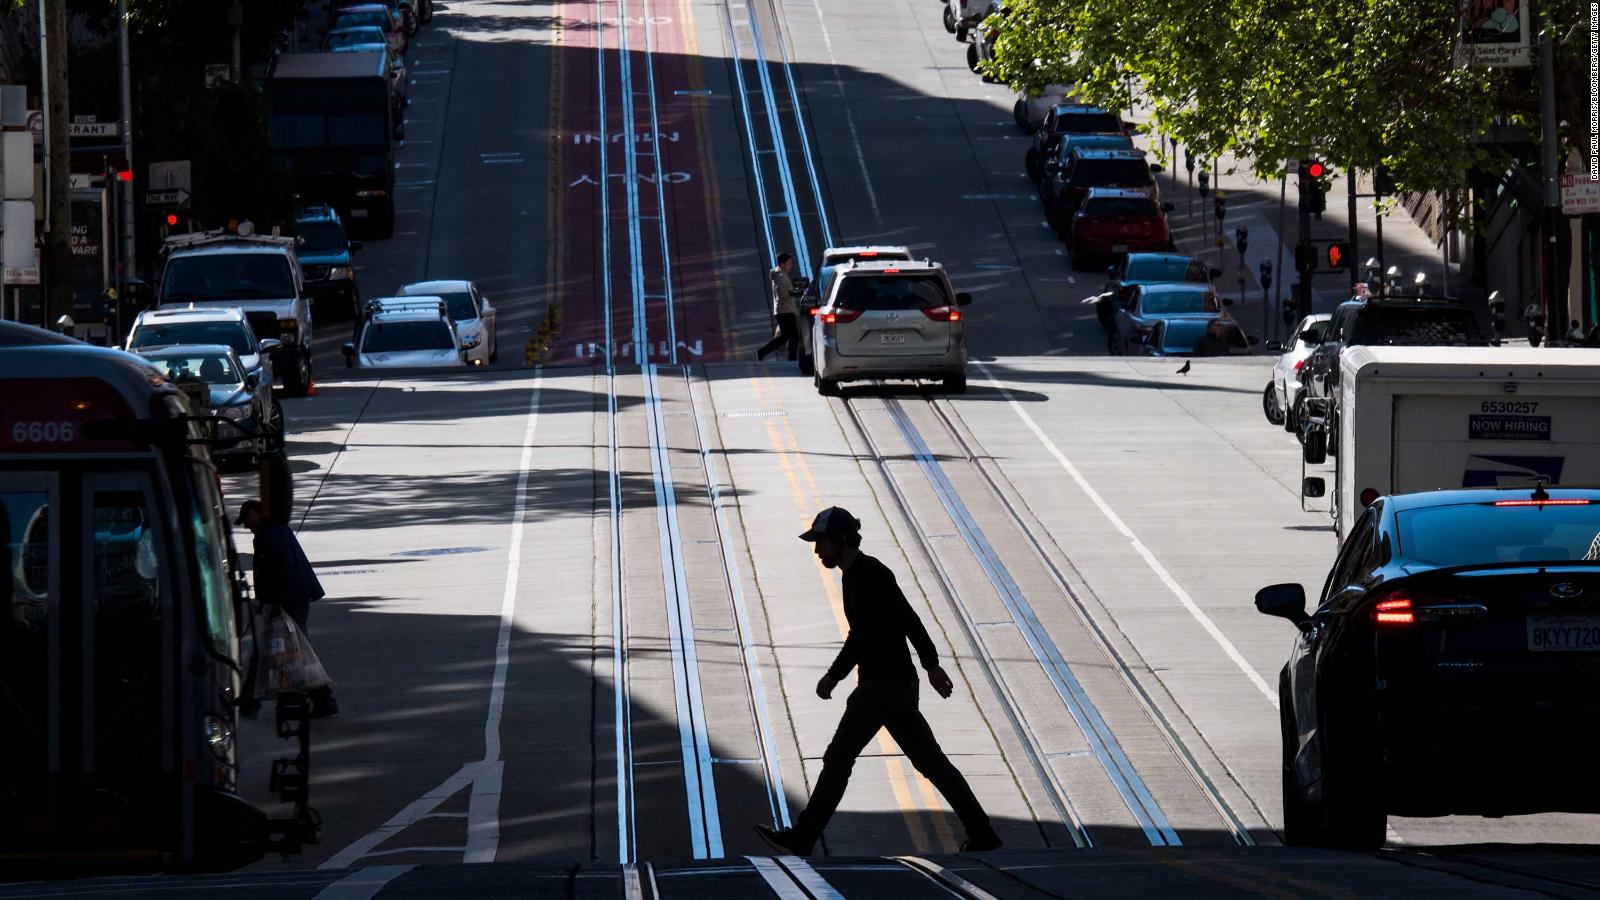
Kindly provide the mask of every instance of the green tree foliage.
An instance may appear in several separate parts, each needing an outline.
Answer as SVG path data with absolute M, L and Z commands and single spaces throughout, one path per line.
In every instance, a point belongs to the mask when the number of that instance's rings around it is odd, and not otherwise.
M 1527 123 L 1538 110 L 1527 72 L 1456 66 L 1454 44 L 1459 8 L 1456 0 L 1181 0 L 1120 0 L 1102 4 L 1086 0 L 1009 0 L 992 21 L 1000 30 L 988 74 L 1026 92 L 1053 83 L 1073 84 L 1084 99 L 1114 107 L 1127 107 L 1136 89 L 1152 109 L 1153 127 L 1209 159 L 1225 153 L 1249 162 L 1259 176 L 1275 176 L 1283 161 L 1314 152 L 1342 167 L 1390 166 L 1403 188 L 1430 189 L 1459 186 L 1461 171 L 1484 161 L 1485 149 L 1473 140 L 1495 121 Z M 1546 11 L 1557 23 L 1558 54 L 1574 60 L 1580 0 L 1545 0 Z

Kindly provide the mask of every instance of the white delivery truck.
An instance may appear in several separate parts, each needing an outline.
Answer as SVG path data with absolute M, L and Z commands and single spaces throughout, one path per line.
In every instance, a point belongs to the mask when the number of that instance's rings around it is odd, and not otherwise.
M 1551 484 L 1600 484 L 1600 350 L 1578 348 L 1373 346 L 1350 347 L 1341 352 L 1339 446 L 1345 449 L 1336 456 L 1331 513 L 1341 542 L 1371 498 L 1383 495 L 1443 489 L 1529 484 L 1545 478 Z M 1319 477 L 1306 478 L 1304 494 L 1319 497 L 1326 486 Z

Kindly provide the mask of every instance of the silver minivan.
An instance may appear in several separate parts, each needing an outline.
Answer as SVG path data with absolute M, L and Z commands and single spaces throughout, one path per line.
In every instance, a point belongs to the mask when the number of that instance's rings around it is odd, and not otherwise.
M 965 391 L 967 355 L 962 308 L 972 302 L 969 294 L 954 292 L 941 264 L 925 261 L 851 261 L 835 270 L 822 304 L 813 319 L 814 383 L 823 396 L 837 395 L 840 382 L 874 379 L 941 379 L 947 391 Z

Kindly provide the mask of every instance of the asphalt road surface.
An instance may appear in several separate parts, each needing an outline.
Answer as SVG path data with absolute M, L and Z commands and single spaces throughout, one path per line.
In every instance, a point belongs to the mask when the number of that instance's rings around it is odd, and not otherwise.
M 412 44 L 408 140 L 398 156 L 399 216 L 393 240 L 369 242 L 357 259 L 366 298 L 421 278 L 474 278 L 499 308 L 499 364 L 463 373 L 344 371 L 338 351 L 348 329 L 322 323 L 315 396 L 285 402 L 296 483 L 295 525 L 329 595 L 313 608 L 310 633 L 336 681 L 343 714 L 315 725 L 312 800 L 323 820 L 321 843 L 231 874 L 0 886 L 0 896 L 601 896 L 854 897 L 1591 895 L 1600 891 L 1595 817 L 1393 819 L 1386 850 L 1351 854 L 1282 848 L 1276 682 L 1292 629 L 1252 610 L 1253 591 L 1270 582 L 1321 584 L 1336 548 L 1326 509 L 1301 509 L 1299 447 L 1260 415 L 1267 359 L 1198 360 L 1186 376 L 1167 361 L 1108 358 L 1087 297 L 1101 280 L 1071 268 L 1033 198 L 1008 93 L 973 76 L 930 0 L 869 5 L 836 0 L 454 0 Z M 751 830 L 799 814 L 843 704 L 811 692 L 845 634 L 839 581 L 796 538 L 816 510 L 838 503 L 864 520 L 864 549 L 894 569 L 957 684 L 949 701 L 924 691 L 921 708 L 997 824 L 1004 851 L 959 857 L 960 822 L 885 734 L 863 753 L 840 809 L 811 862 L 772 857 Z M 779 249 L 811 264 L 826 243 L 901 243 L 946 264 L 959 290 L 971 291 L 969 392 L 948 398 L 914 385 L 857 387 L 825 400 L 786 362 L 754 363 L 752 350 L 771 335 L 764 274 Z M 267 762 L 282 750 L 263 720 L 242 733 L 249 795 L 265 804 Z M 230 504 L 256 490 L 249 472 L 227 476 Z M 1516 764 L 1523 751 L 1510 735 L 1486 766 Z

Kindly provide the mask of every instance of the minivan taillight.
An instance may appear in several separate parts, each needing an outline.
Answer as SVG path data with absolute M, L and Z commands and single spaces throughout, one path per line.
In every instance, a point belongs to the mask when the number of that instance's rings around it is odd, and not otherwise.
M 942 322 L 961 322 L 961 313 L 958 307 L 952 306 L 942 306 L 933 308 L 925 308 L 921 310 L 930 320 Z
M 854 321 L 862 315 L 862 310 L 842 309 L 826 312 L 821 315 L 822 322 L 826 325 L 831 325 L 841 323 L 848 323 Z
M 1405 596 L 1396 594 L 1389 599 L 1378 602 L 1375 607 L 1374 618 L 1376 623 L 1381 626 L 1408 625 L 1415 623 L 1415 615 L 1412 609 L 1412 602 L 1410 598 Z

